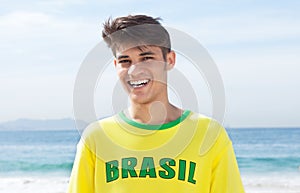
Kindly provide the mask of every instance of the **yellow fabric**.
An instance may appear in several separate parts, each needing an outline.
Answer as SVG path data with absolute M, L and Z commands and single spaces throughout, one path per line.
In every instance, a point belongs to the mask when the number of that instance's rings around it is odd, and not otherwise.
M 215 121 L 207 117 L 200 115 L 191 112 L 187 117 L 178 124 L 166 129 L 160 130 L 149 130 L 137 128 L 124 121 L 117 115 L 91 124 L 85 131 L 77 147 L 77 152 L 69 184 L 68 193 L 155 193 L 243 193 L 244 191 L 232 145 L 224 128 Z

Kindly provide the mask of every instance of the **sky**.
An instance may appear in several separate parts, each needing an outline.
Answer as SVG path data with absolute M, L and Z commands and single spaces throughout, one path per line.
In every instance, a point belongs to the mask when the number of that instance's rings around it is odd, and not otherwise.
M 0 122 L 10 121 L 22 118 L 39 119 L 58 119 L 68 117 L 73 118 L 73 91 L 77 73 L 83 61 L 90 51 L 101 41 L 102 24 L 107 18 L 112 17 L 124 16 L 130 14 L 144 14 L 162 18 L 162 24 L 184 32 L 197 40 L 208 52 L 215 62 L 222 77 L 225 89 L 226 101 L 226 111 L 224 125 L 232 127 L 300 127 L 300 76 L 298 76 L 300 69 L 300 2 L 295 0 L 280 1 L 276 0 L 231 0 L 223 1 L 219 0 L 153 1 L 148 0 L 142 1 L 134 0 L 114 1 L 108 0 L 96 1 L 74 0 L 41 0 L 15 1 L 1 0 L 0 19 Z M 109 96 L 117 80 L 112 64 L 95 89 L 95 108 L 99 117 L 110 115 L 112 111 L 101 93 L 105 92 Z M 200 111 L 209 114 L 211 102 L 208 93 L 208 89 L 191 79 L 203 107 Z M 188 75 L 190 70 L 181 66 Z M 179 57 L 178 62 L 186 63 Z

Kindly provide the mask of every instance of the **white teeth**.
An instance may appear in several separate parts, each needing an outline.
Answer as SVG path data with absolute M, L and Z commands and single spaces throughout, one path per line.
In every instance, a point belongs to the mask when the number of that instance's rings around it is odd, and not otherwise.
M 151 80 L 144 79 L 146 80 L 132 80 L 127 82 L 133 87 L 136 88 L 137 87 L 141 87 L 149 82 Z

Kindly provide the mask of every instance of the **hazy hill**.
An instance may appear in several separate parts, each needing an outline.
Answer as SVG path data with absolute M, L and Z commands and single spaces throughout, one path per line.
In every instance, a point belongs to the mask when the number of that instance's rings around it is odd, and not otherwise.
M 69 118 L 65 118 L 63 119 L 47 119 L 43 120 L 27 119 L 19 119 L 12 121 L 4 122 L 0 123 L 0 130 L 76 130 L 76 125 L 74 120 Z M 86 125 L 86 123 L 82 122 L 80 124 Z

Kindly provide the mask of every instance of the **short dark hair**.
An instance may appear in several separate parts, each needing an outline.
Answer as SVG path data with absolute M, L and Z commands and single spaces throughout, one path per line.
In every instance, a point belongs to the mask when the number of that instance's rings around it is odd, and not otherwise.
M 171 45 L 169 33 L 167 31 L 159 22 L 160 18 L 155 18 L 145 15 L 127 15 L 129 16 L 114 18 L 116 19 L 109 18 L 103 25 L 102 37 L 107 44 L 111 49 L 115 57 L 116 55 L 116 51 L 120 46 L 125 45 L 135 44 L 143 46 L 157 46 L 161 48 L 163 54 L 164 60 L 167 53 L 171 52 Z

